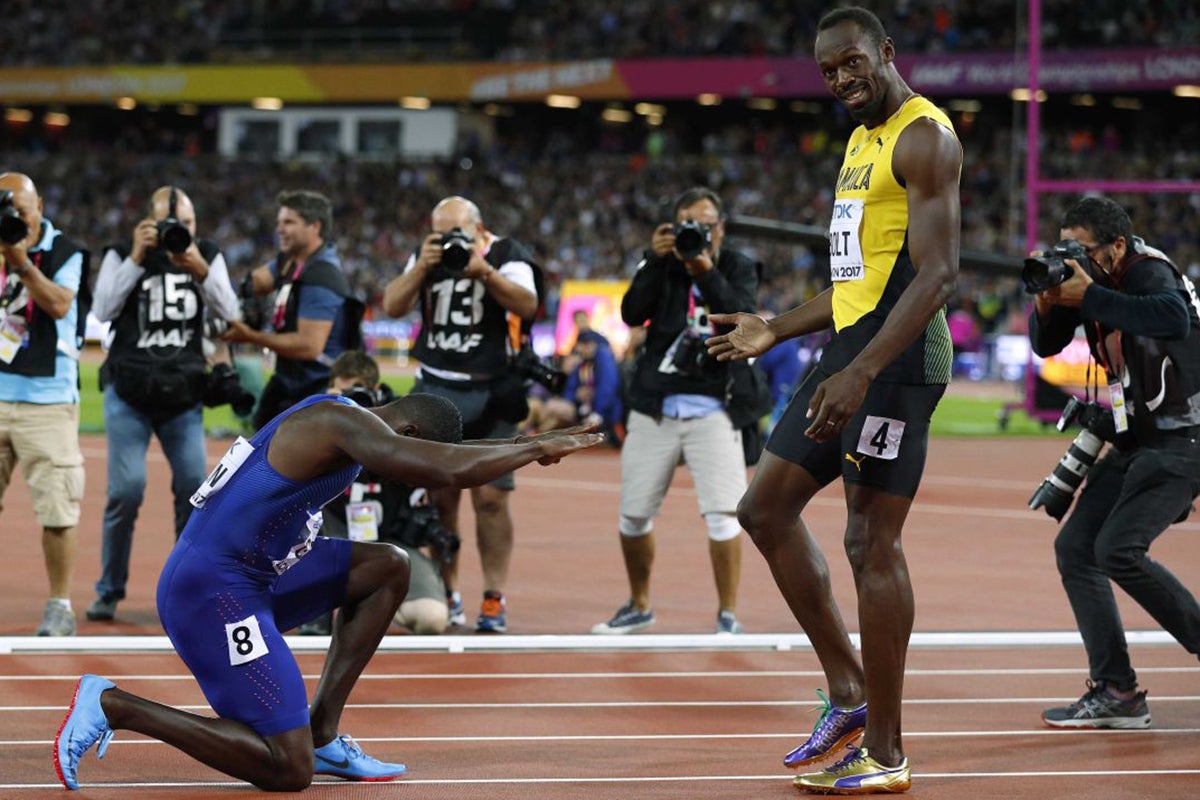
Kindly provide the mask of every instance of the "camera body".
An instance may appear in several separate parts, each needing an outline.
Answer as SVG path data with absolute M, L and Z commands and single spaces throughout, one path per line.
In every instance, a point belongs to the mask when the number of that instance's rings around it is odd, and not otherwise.
M 1073 273 L 1071 267 L 1064 262 L 1074 260 L 1082 266 L 1089 264 L 1089 256 L 1083 246 L 1075 239 L 1066 239 L 1058 242 L 1048 251 L 1038 256 L 1032 256 L 1025 259 L 1021 275 L 1021 279 L 1028 294 L 1037 294 L 1066 282 Z
M 686 220 L 673 225 L 673 231 L 675 238 L 675 249 L 684 261 L 693 259 L 712 247 L 712 229 L 710 225 L 691 220 Z
M 191 246 L 193 239 L 190 231 L 177 217 L 178 191 L 175 187 L 171 187 L 168 202 L 168 213 L 165 218 L 156 222 L 159 246 L 176 256 L 185 252 Z
M 229 329 L 229 322 L 223 319 L 206 315 L 203 320 L 202 325 L 202 334 L 204 338 L 212 340 L 218 339 L 222 335 Z
M 1060 431 L 1077 421 L 1083 429 L 1075 438 L 1059 462 L 1034 492 L 1028 503 L 1031 509 L 1044 508 L 1047 514 L 1056 520 L 1061 521 L 1089 470 L 1094 464 L 1105 441 L 1109 438 L 1107 428 L 1111 420 L 1110 414 L 1106 409 L 1094 402 L 1082 402 L 1071 396 L 1056 426 Z
M 556 395 L 562 393 L 568 377 L 566 373 L 543 361 L 531 347 L 523 347 L 518 351 L 511 364 L 514 373 L 522 379 L 529 379 L 535 381 Z
M 456 227 L 441 235 L 440 244 L 442 251 L 441 266 L 445 271 L 456 274 L 465 272 L 472 256 L 474 245 L 474 239 L 461 228 Z
M 436 506 L 429 504 L 416 506 L 410 505 L 403 527 L 399 534 L 400 541 L 407 546 L 417 547 L 430 546 L 436 558 L 448 565 L 461 547 L 461 539 L 457 534 L 442 524 Z
M 713 357 L 709 356 L 703 337 L 687 330 L 680 338 L 673 354 L 671 363 L 678 374 L 687 377 L 698 377 L 708 372 L 710 367 L 719 363 Z
M 186 226 L 172 215 L 156 222 L 159 245 L 172 254 L 179 255 L 187 251 L 192 243 L 192 235 Z
M 16 245 L 25 239 L 29 233 L 29 227 L 15 207 L 14 202 L 14 196 L 12 190 L 2 190 L 0 194 L 0 242 L 10 245 Z
M 364 408 L 373 408 L 385 404 L 388 400 L 382 389 L 376 390 L 371 389 L 359 382 L 349 388 L 342 391 L 341 395 Z
M 229 403 L 237 416 L 246 417 L 253 411 L 256 401 L 256 397 L 242 386 L 237 372 L 233 366 L 227 363 L 216 363 L 207 375 L 202 399 L 204 407 L 214 407 Z

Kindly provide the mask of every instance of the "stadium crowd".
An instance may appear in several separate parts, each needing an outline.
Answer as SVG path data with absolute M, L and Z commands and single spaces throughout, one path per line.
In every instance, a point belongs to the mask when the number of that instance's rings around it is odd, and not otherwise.
M 793 118 L 731 120 L 700 135 L 685 111 L 669 114 L 663 127 L 616 132 L 600 124 L 549 125 L 543 108 L 529 107 L 500 127 L 493 143 L 466 142 L 459 156 L 443 162 L 381 164 L 350 159 L 295 161 L 228 159 L 208 153 L 199 132 L 150 123 L 124 126 L 118 139 L 72 136 L 70 143 L 38 132 L 7 129 L 0 133 L 0 160 L 38 178 L 51 215 L 69 230 L 82 231 L 93 248 L 123 239 L 144 208 L 147 195 L 165 177 L 187 187 L 204 219 L 205 234 L 222 243 L 234 280 L 274 255 L 275 235 L 271 209 L 279 189 L 317 186 L 333 198 L 336 237 L 342 262 L 358 294 L 377 312 L 383 287 L 420 243 L 430 207 L 441 197 L 459 193 L 490 209 L 489 224 L 529 244 L 549 275 L 547 314 L 555 312 L 555 288 L 565 279 L 621 279 L 630 276 L 644 246 L 645 231 L 664 218 L 664 204 L 678 187 L 701 183 L 722 191 L 731 213 L 823 227 L 830 216 L 830 179 L 840 161 L 839 129 Z M 958 121 L 966 146 L 962 182 L 963 248 L 1012 256 L 1025 253 L 1019 162 L 1024 140 L 1005 126 L 960 115 Z M 1105 163 L 1109 178 L 1200 179 L 1200 156 L 1190 145 L 1196 125 L 1184 122 L 1175 134 L 1145 145 L 1111 127 L 1059 126 L 1047 132 L 1041 156 L 1042 173 L 1053 178 L 1090 178 L 1098 161 Z M 821 250 L 733 234 L 736 241 L 765 265 L 760 307 L 777 314 L 823 285 Z M 1194 223 L 1197 197 L 1189 194 L 1124 195 L 1140 234 L 1170 251 L 1195 277 L 1200 271 L 1200 233 Z M 959 283 L 987 332 L 1002 332 L 1009 321 L 1004 309 L 1021 305 L 1015 274 L 968 276 Z M 1047 219 L 1058 215 L 1063 198 L 1048 194 L 1042 201 Z
M 683 0 L 669 4 L 638 0 L 550 2 L 546 0 L 288 0 L 233 3 L 222 0 L 198 0 L 169 4 L 145 4 L 129 0 L 13 1 L 6 3 L 6 25 L 0 33 L 0 66 L 97 65 L 123 63 L 227 63 L 301 61 L 460 60 L 518 60 L 722 56 L 787 56 L 812 53 L 816 21 L 826 5 L 775 0 Z M 902 53 L 926 53 L 1008 49 L 1023 44 L 1011 32 L 1022 28 L 1026 4 L 1009 0 L 904 0 L 900 2 L 863 2 L 879 14 Z M 1200 35 L 1200 13 L 1194 4 L 1167 0 L 1131 4 L 1115 0 L 1097 0 L 1085 15 L 1065 0 L 1043 2 L 1043 43 L 1049 48 L 1168 46 L 1194 43 Z

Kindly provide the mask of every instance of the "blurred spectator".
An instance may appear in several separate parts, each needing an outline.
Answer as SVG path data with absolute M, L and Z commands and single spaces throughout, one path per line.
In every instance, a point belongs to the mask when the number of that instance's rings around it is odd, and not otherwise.
M 825 6 L 765 0 L 713 3 L 702 0 L 678 0 L 670 4 L 608 0 L 479 0 L 374 1 L 230 3 L 219 0 L 192 0 L 177 4 L 142 3 L 131 0 L 10 0 L 0 41 L 0 66 L 101 65 L 131 63 L 496 60 L 527 61 L 696 56 L 785 56 L 812 52 L 816 19 Z M 1043 44 L 1049 49 L 1113 46 L 1140 47 L 1190 44 L 1200 38 L 1200 18 L 1192 4 L 1172 2 L 1130 4 L 1121 0 L 1096 0 L 1082 16 L 1070 2 L 1043 3 Z M 1012 0 L 975 0 L 971 4 L 941 0 L 911 0 L 901 3 L 863 0 L 861 4 L 877 12 L 899 47 L 913 53 L 964 50 L 1012 50 L 1018 43 Z
M 765 432 L 768 436 L 785 409 L 799 381 L 802 369 L 800 336 L 779 343 L 761 356 L 753 363 L 765 373 L 769 384 L 772 400 L 772 408 Z
M 551 396 L 541 401 L 537 418 L 531 421 L 531 432 L 538 432 L 581 424 L 598 424 L 612 444 L 620 445 L 624 434 L 620 373 L 616 359 L 606 338 L 593 330 L 585 330 L 578 335 L 574 349 L 563 361 L 562 368 L 568 375 L 565 388 L 561 396 Z

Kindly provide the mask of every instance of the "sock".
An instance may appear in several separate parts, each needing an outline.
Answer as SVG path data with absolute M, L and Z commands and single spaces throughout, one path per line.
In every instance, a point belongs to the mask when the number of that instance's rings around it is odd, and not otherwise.
M 64 598 L 50 597 L 49 602 L 63 607 L 68 611 L 72 610 L 71 600 L 68 598 Z
M 1128 690 L 1120 690 L 1110 685 L 1105 687 L 1106 693 L 1115 698 L 1125 701 L 1133 699 L 1137 693 L 1137 688 L 1136 686 Z

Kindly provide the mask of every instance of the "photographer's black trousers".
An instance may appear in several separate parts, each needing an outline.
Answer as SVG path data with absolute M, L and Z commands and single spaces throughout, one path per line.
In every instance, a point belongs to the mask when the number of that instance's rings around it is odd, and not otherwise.
M 1058 535 L 1055 544 L 1058 569 L 1087 652 L 1091 679 L 1126 691 L 1137 684 L 1111 582 L 1115 582 L 1187 650 L 1200 655 L 1200 605 L 1193 594 L 1167 569 L 1147 555 L 1151 543 L 1175 522 L 1185 516 L 1200 489 L 1200 439 L 1168 434 L 1160 444 L 1123 453 L 1111 449 L 1091 470 L 1075 508 Z

